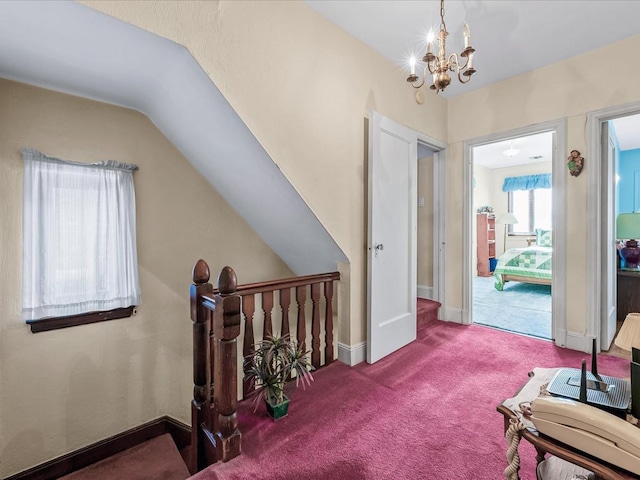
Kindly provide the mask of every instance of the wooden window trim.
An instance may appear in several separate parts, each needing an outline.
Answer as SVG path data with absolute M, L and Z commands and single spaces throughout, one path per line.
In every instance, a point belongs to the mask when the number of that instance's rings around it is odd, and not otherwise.
M 56 317 L 51 317 L 34 320 L 27 320 L 26 322 L 30 327 L 32 333 L 35 333 L 60 329 L 70 327 L 129 317 L 133 316 L 135 305 L 123 308 L 119 308 L 107 311 L 98 311 L 68 316 Z

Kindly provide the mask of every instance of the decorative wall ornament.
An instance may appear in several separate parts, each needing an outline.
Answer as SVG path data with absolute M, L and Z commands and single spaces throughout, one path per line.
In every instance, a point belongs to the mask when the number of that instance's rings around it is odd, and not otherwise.
M 584 165 L 584 159 L 578 150 L 572 150 L 568 158 L 567 166 L 571 175 L 577 177 L 578 177 L 582 170 Z

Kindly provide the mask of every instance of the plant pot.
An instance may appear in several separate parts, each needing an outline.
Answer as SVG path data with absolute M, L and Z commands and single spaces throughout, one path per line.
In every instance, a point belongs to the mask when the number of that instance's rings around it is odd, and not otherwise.
M 284 417 L 288 415 L 288 407 L 290 401 L 288 397 L 284 396 L 284 401 L 276 405 L 272 405 L 269 401 L 265 399 L 266 406 L 268 414 L 272 417 L 274 421 Z

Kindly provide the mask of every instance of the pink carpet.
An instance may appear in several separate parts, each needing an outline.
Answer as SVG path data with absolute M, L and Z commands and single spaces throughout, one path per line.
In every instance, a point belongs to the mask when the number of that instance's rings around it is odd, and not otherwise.
M 585 354 L 557 348 L 550 342 L 511 334 L 479 326 L 465 326 L 436 321 L 421 329 L 417 341 L 373 365 L 361 364 L 352 368 L 337 362 L 315 374 L 315 382 L 305 392 L 300 389 L 293 392 L 289 416 L 277 422 L 268 419 L 263 408 L 254 414 L 247 405 L 241 404 L 239 416 L 243 439 L 243 455 L 227 463 L 214 465 L 192 477 L 198 480 L 226 480 L 251 478 L 288 480 L 309 479 L 447 479 L 499 480 L 506 465 L 502 418 L 495 407 L 527 381 L 527 373 L 535 367 L 579 366 Z M 628 361 L 601 354 L 599 361 L 599 373 L 615 376 L 628 376 Z M 535 453 L 530 445 L 524 442 L 521 446 L 523 480 L 535 480 Z
M 63 480 L 182 480 L 189 478 L 189 472 L 170 435 L 164 434 L 77 471 L 63 477 Z

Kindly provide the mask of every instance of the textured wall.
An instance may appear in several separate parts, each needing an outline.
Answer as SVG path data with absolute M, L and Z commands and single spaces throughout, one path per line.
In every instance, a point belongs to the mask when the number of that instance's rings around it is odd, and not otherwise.
M 301 2 L 285 1 L 160 2 L 140 1 L 117 2 L 103 1 L 82 1 L 86 5 L 185 45 L 312 209 L 349 259 L 350 264 L 342 269 L 340 341 L 354 346 L 366 339 L 365 297 L 366 293 L 366 132 L 369 110 L 374 109 L 401 124 L 407 125 L 436 139 L 446 140 L 447 111 L 446 100 L 441 96 L 428 95 L 424 106 L 416 103 L 413 90 L 405 82 L 406 72 L 332 24 Z
M 144 116 L 136 112 L 0 79 L 0 321 L 0 478 L 79 448 L 167 413 L 190 424 L 189 404 L 192 394 L 192 350 L 188 300 L 191 269 L 198 257 L 209 261 L 214 281 L 223 265 L 233 266 L 241 283 L 292 276 L 290 271 Z M 21 320 L 22 242 L 22 172 L 21 147 L 33 147 L 51 156 L 86 162 L 111 159 L 140 165 L 134 177 L 136 191 L 138 255 L 142 300 L 137 317 L 35 334 Z

